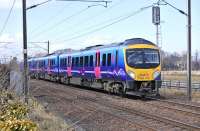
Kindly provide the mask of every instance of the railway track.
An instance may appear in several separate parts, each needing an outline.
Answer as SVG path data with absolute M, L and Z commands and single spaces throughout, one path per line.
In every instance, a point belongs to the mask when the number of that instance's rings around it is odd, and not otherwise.
M 184 129 L 198 131 L 200 130 L 200 127 L 195 125 L 188 124 L 180 121 L 175 120 L 165 117 L 159 116 L 154 114 L 150 114 L 145 112 L 136 110 L 131 108 L 132 109 L 125 107 L 121 107 L 117 105 L 111 103 L 107 103 L 98 101 L 99 104 L 104 105 L 104 106 L 113 108 L 124 112 L 128 112 L 129 113 L 138 115 L 146 118 L 155 120 L 161 122 L 169 124 L 174 126 L 175 127 L 181 127 L 179 128 Z M 95 99 L 90 99 L 90 101 L 98 103 L 97 102 Z M 88 98 L 87 100 L 89 100 Z
M 66 100 L 68 101 L 70 101 L 70 103 L 74 103 L 73 106 L 74 109 L 78 109 L 90 113 L 86 113 L 86 115 L 85 115 L 71 124 L 68 128 L 69 129 L 73 129 L 76 125 L 81 123 L 88 119 L 92 119 L 92 116 L 96 114 L 97 113 L 101 113 L 103 115 L 108 115 L 118 119 L 119 120 L 123 120 L 121 121 L 127 122 L 133 127 L 140 130 L 152 131 L 156 131 L 157 130 L 153 128 L 144 124 L 145 123 L 139 123 L 139 122 L 128 119 L 125 117 L 120 116 L 118 113 L 115 113 L 108 109 L 107 110 L 99 108 L 99 106 L 91 105 L 91 101 L 92 103 L 96 103 L 96 99 L 93 99 L 86 97 L 83 96 L 73 92 L 70 92 L 70 96 L 74 97 L 75 99 L 72 100 L 68 99 Z M 57 98 L 57 99 L 60 103 L 64 104 L 63 101 L 67 99 L 66 98 L 65 96 L 61 94 L 59 95 L 52 94 L 51 92 L 47 92 L 47 94 L 40 96 L 42 95 L 38 95 L 34 96 L 37 98 L 45 97 L 45 95 L 48 99 L 50 96 L 54 98 L 58 97 L 59 97 L 59 99 Z M 80 109 L 79 105 L 80 106 L 80 102 L 85 104 Z M 134 116 L 135 119 L 138 116 Z M 53 93 L 57 93 L 59 92 L 55 92 Z M 78 89 L 79 88 L 75 89 L 78 90 Z M 63 91 L 64 93 L 64 90 Z
M 90 103 L 101 105 L 101 107 L 105 107 L 103 109 L 99 109 L 98 105 L 96 108 L 94 105 L 95 109 L 92 110 L 98 110 L 103 113 L 106 113 L 128 122 L 133 123 L 133 125 L 138 125 L 135 127 L 149 130 L 158 130 L 166 129 L 171 128 L 169 129 L 174 129 L 178 128 L 180 130 L 192 130 L 197 131 L 195 130 L 200 130 L 200 127 L 196 125 L 189 124 L 181 121 L 175 120 L 174 119 L 149 113 L 149 112 L 140 111 L 133 108 L 122 106 L 115 104 L 109 102 L 101 101 L 96 97 L 94 98 L 79 94 L 78 91 L 86 91 L 86 90 L 78 88 L 72 88 L 76 90 L 77 91 L 70 91 L 70 94 L 68 91 L 69 94 L 77 97 L 77 100 L 83 100 L 87 107 Z M 193 115 L 198 114 L 198 115 L 200 114 L 196 112 L 192 112 L 185 110 L 182 112 L 193 114 Z M 138 119 L 138 121 L 133 120 L 127 117 L 127 114 L 134 116 L 135 119 Z M 158 127 L 150 126 L 152 124 L 162 125 L 162 128 L 160 125 L 158 129 Z M 168 108 L 170 109 L 179 111 L 183 111 L 182 110 L 174 108 Z M 62 89 L 62 90 L 64 93 L 66 89 Z M 114 109 L 113 112 L 110 112 L 111 109 Z M 57 89 L 59 88 L 55 88 L 55 90 Z M 162 101 L 163 102 L 167 100 Z M 150 124 L 146 124 L 149 123 L 151 123 Z M 109 109 L 104 109 L 107 108 Z M 138 122 L 141 121 L 143 122 Z
M 167 103 L 178 106 L 182 106 L 182 107 L 194 110 L 199 111 L 200 111 L 200 106 L 186 103 L 178 102 L 170 100 L 165 100 L 157 98 L 147 97 L 148 99 L 157 101 Z

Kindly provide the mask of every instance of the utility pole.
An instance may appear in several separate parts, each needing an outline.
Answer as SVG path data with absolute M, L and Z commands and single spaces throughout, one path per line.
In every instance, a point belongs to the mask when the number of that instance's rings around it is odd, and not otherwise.
M 187 32 L 188 37 L 187 39 L 188 43 L 188 47 L 187 62 L 187 72 L 188 88 L 188 89 L 187 93 L 188 97 L 189 102 L 192 98 L 191 95 L 191 86 L 192 88 L 191 81 L 191 0 L 189 0 L 187 1 L 188 11 L 188 18 L 187 20 L 188 24 L 187 28 L 188 26 Z
M 165 1 L 166 0 L 161 0 L 161 1 L 165 3 L 164 5 L 168 5 L 174 9 L 178 11 L 182 14 L 186 16 L 187 16 L 187 85 L 188 83 L 187 94 L 188 99 L 190 102 L 192 98 L 191 96 L 192 90 L 192 86 L 191 71 L 191 0 L 187 0 L 187 8 L 188 12 L 187 13 L 182 10 L 181 10 L 177 8 L 171 4 Z M 159 1 L 157 2 L 160 2 L 160 0 Z
M 28 103 L 29 88 L 28 85 L 28 67 L 27 52 L 27 30 L 26 15 L 26 0 L 22 0 L 22 7 L 23 23 L 23 46 L 24 62 L 24 88 L 25 98 L 25 102 Z
M 156 27 L 156 44 L 159 48 L 160 50 L 159 43 L 159 32 L 160 18 L 160 9 L 159 5 L 157 6 L 153 6 L 152 9 L 152 22 Z M 159 90 L 158 83 L 160 82 L 156 81 L 155 80 L 156 91 L 156 95 L 160 96 L 159 95 Z M 161 59 L 160 62 L 161 64 Z M 160 51 L 161 53 L 161 50 Z

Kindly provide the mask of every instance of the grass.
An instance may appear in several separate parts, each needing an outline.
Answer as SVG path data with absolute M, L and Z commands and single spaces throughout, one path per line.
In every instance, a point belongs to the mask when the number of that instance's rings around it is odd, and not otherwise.
M 184 98 L 183 99 L 187 97 L 187 93 L 186 90 L 179 89 L 173 88 L 162 88 L 158 91 L 160 91 L 161 96 L 163 96 L 167 98 L 173 98 L 171 99 L 175 98 L 180 99 Z M 197 91 L 193 90 L 192 93 L 192 101 L 200 103 L 200 91 Z
M 38 129 L 37 124 L 30 119 L 29 119 L 28 115 L 29 111 L 29 107 L 20 100 L 19 97 L 15 96 L 15 94 L 7 91 L 1 90 L 0 91 L 0 100 L 1 98 L 0 105 L 0 130 L 3 131 L 38 131 Z
M 187 79 L 187 74 L 184 72 L 180 72 L 182 71 L 178 72 L 177 71 L 175 72 L 168 72 L 166 71 L 162 73 L 162 79 L 167 80 L 175 80 L 186 81 Z M 200 75 L 198 74 L 194 74 L 196 73 L 192 74 L 192 81 L 195 82 L 200 82 Z
M 66 123 L 62 118 L 58 117 L 53 114 L 49 112 L 46 112 L 44 107 L 35 100 L 33 99 L 30 100 L 30 101 L 34 107 L 31 113 L 30 114 L 30 118 L 38 123 L 39 127 L 39 130 L 44 131 L 42 130 L 53 131 L 72 131 L 75 129 L 72 129 L 68 130 L 69 125 L 67 124 Z

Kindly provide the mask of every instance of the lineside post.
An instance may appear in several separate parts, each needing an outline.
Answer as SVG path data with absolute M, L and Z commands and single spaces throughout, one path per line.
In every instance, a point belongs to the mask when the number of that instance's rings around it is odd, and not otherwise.
M 47 42 L 48 54 L 49 56 L 50 50 L 50 44 L 49 39 Z
M 188 43 L 188 47 L 187 60 L 187 74 L 188 88 L 187 93 L 188 99 L 190 102 L 192 98 L 191 95 L 191 91 L 192 93 L 191 88 L 192 87 L 191 80 L 191 0 L 188 0 L 187 7 L 188 5 L 188 20 L 187 18 L 188 26 L 187 31 L 188 39 L 187 37 L 188 41 L 187 39 Z
M 22 0 L 22 6 L 23 22 L 23 47 L 24 63 L 24 90 L 25 98 L 25 102 L 28 103 L 28 96 L 29 92 L 28 83 L 28 66 L 27 51 L 27 30 L 26 15 L 26 0 Z

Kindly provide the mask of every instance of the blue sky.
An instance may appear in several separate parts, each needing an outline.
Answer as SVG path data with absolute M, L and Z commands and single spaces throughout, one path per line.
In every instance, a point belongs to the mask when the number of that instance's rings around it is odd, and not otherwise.
M 93 31 L 113 22 L 121 16 L 124 17 L 131 13 L 139 10 L 140 8 L 148 6 L 157 1 L 155 0 L 112 0 L 112 3 L 109 3 L 107 8 L 100 6 L 94 6 L 87 8 L 89 6 L 94 5 L 94 3 L 76 2 L 71 2 L 53 1 L 33 9 L 27 11 L 28 35 L 28 41 L 34 42 L 50 40 L 50 52 L 60 49 L 69 48 L 78 49 L 97 44 L 104 44 L 122 41 L 126 39 L 140 37 L 147 39 L 153 42 L 156 42 L 156 29 L 152 22 L 151 8 L 147 9 L 125 20 L 103 29 L 92 33 L 87 33 Z M 187 20 L 185 16 L 168 6 L 161 6 L 161 25 L 162 49 L 169 52 L 177 52 L 181 53 L 187 50 Z M 5 29 L 0 37 L 0 41 L 13 41 L 18 42 L 8 45 L 1 43 L 0 48 L 0 56 L 22 56 L 22 17 L 21 0 L 16 0 L 15 6 Z M 192 48 L 193 54 L 196 50 L 200 51 L 199 39 L 200 31 L 200 7 L 199 9 L 200 1 L 198 0 L 192 0 Z M 1 30 L 13 1 L 14 0 L 0 0 L 0 30 Z M 180 9 L 181 9 L 187 12 L 187 0 L 165 0 L 168 2 Z M 33 45 L 29 44 L 29 54 L 33 55 L 40 52 L 46 52 L 41 48 L 37 48 Z M 27 6 L 28 6 L 45 1 L 46 0 L 27 0 Z M 38 45 L 46 48 L 46 43 Z

